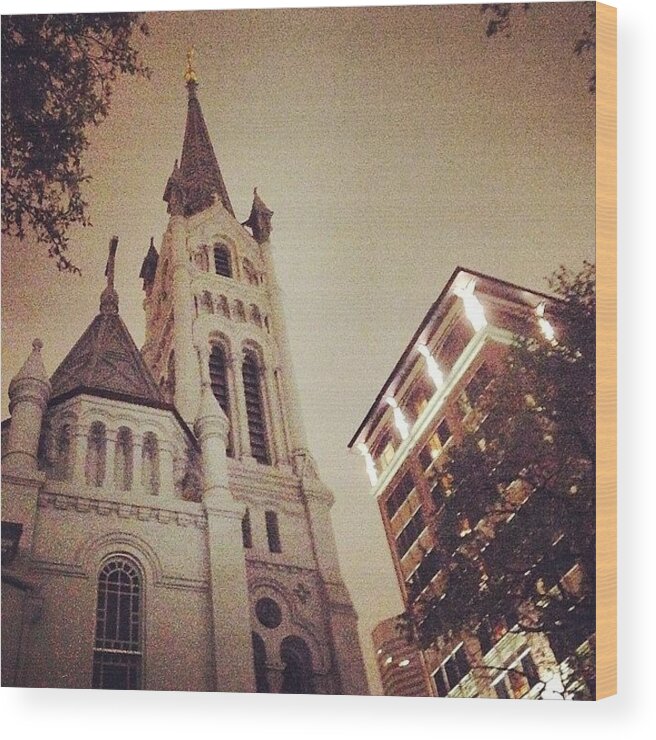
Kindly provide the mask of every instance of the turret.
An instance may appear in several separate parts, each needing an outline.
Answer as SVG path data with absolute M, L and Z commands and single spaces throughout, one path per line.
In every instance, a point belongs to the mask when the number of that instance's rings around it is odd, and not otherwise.
M 259 196 L 257 192 L 257 188 L 255 188 L 253 202 L 250 214 L 248 220 L 242 224 L 248 227 L 252 230 L 253 236 L 258 243 L 262 244 L 269 240 L 272 229 L 271 221 L 273 213 L 266 205 Z
M 10 383 L 9 390 L 11 421 L 6 448 L 3 452 L 3 466 L 4 472 L 29 475 L 37 470 L 37 453 L 43 417 L 51 391 L 51 386 L 42 360 L 40 351 L 43 345 L 40 339 L 34 339 L 32 352 L 20 370 Z
M 146 293 L 148 297 L 152 289 L 156 273 L 159 257 L 158 253 L 154 245 L 154 238 L 151 237 L 148 251 L 143 261 L 139 277 L 143 280 L 143 289 Z

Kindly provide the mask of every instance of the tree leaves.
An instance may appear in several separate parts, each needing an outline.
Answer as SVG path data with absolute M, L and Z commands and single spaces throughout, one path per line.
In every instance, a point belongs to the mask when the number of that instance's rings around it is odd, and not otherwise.
M 89 144 L 86 132 L 88 125 L 99 125 L 107 116 L 115 80 L 122 74 L 149 75 L 131 41 L 134 30 L 147 35 L 147 25 L 139 20 L 139 14 L 110 13 L 96 14 L 2 16 L 2 231 L 22 238 L 29 235 L 46 245 L 59 270 L 80 272 L 67 256 L 69 228 L 74 224 L 89 225 L 87 206 L 81 187 L 90 179 L 82 164 L 82 157 Z
M 556 344 L 539 337 L 518 337 L 507 355 L 505 372 L 498 374 L 477 401 L 476 422 L 460 443 L 450 449 L 441 471 L 452 483 L 431 523 L 442 568 L 437 579 L 406 612 L 405 627 L 416 634 L 425 648 L 447 637 L 474 630 L 484 620 L 491 624 L 507 623 L 518 633 L 538 632 L 547 635 L 560 653 L 571 656 L 595 631 L 595 266 L 587 262 L 577 276 L 562 267 L 550 282 L 563 301 L 549 318 L 556 326 Z M 588 688 L 595 676 L 586 672 Z M 572 681 L 581 679 L 572 672 Z

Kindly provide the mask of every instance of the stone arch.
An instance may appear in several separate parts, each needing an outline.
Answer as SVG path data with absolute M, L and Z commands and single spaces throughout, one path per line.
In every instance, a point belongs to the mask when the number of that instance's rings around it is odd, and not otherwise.
M 91 423 L 87 437 L 87 446 L 85 460 L 85 478 L 87 485 L 91 485 L 99 488 L 105 484 L 107 472 L 106 469 L 107 445 L 107 428 L 105 422 L 96 420 Z
M 235 299 L 233 302 L 233 310 L 232 312 L 236 321 L 246 322 L 246 313 L 244 303 L 239 299 Z
M 216 299 L 215 312 L 220 315 L 224 316 L 225 318 L 230 319 L 231 317 L 231 313 L 229 304 L 228 300 L 225 295 L 221 294 Z
M 247 258 L 243 258 L 242 263 L 242 268 L 245 281 L 249 284 L 255 286 L 259 285 L 259 279 L 258 274 L 252 262 Z
M 263 323 L 262 319 L 262 315 L 259 307 L 255 304 L 250 304 L 249 309 L 249 320 L 257 326 L 261 328 Z
M 135 559 L 141 564 L 145 583 L 156 585 L 163 581 L 163 570 L 161 562 L 154 548 L 144 539 L 137 535 L 121 531 L 112 531 L 86 540 L 81 544 L 76 552 L 76 560 L 85 574 L 90 577 L 97 573 L 103 562 L 112 555 L 118 553 L 123 553 Z
M 209 290 L 204 290 L 200 297 L 200 309 L 201 313 L 212 314 L 214 313 L 214 303 L 212 295 Z
M 134 443 L 132 431 L 128 426 L 120 426 L 117 432 L 115 444 L 113 480 L 116 487 L 121 491 L 128 491 L 132 489 L 133 483 L 134 455 Z

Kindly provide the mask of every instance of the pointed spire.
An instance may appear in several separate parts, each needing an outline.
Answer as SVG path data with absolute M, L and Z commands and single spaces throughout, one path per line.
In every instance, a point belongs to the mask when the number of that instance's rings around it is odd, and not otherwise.
M 43 347 L 43 343 L 40 339 L 35 338 L 32 343 L 32 351 L 31 353 L 21 368 L 11 381 L 9 389 L 9 394 L 10 398 L 14 395 L 13 391 L 21 380 L 35 380 L 49 385 L 49 380 L 41 355 L 41 350 Z
M 213 147 L 196 92 L 198 86 L 196 73 L 193 64 L 193 52 L 188 53 L 185 77 L 188 94 L 188 107 L 182 153 L 179 169 L 176 165 L 165 189 L 164 199 L 169 205 L 169 213 L 176 215 L 182 214 L 189 216 L 200 212 L 219 200 L 230 214 L 235 216 Z
M 101 295 L 100 302 L 100 314 L 118 314 L 119 298 L 114 286 L 115 259 L 118 243 L 118 236 L 113 236 L 110 241 L 108 259 L 105 271 L 105 275 L 107 279 L 107 284 Z
M 257 193 L 257 188 L 254 188 L 254 197 L 250 215 L 247 221 L 241 224 L 250 228 L 256 241 L 261 244 L 269 240 L 272 229 L 271 220 L 273 215 L 273 211 L 269 209 Z

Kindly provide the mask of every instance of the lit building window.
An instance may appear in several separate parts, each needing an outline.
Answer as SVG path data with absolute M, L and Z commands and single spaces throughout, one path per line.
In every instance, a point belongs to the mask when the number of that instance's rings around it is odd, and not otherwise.
M 453 690 L 471 670 L 470 665 L 462 643 L 439 667 L 433 674 L 433 678 L 436 688 L 438 696 L 443 697 L 447 696 L 451 690 Z
M 114 556 L 104 564 L 98 578 L 92 688 L 115 689 L 141 689 L 142 659 L 142 592 L 141 577 L 137 564 L 125 556 Z
M 536 666 L 528 650 L 519 659 L 510 664 L 506 670 L 500 673 L 493 683 L 493 687 L 498 698 L 507 699 L 519 699 L 525 696 L 540 680 Z

